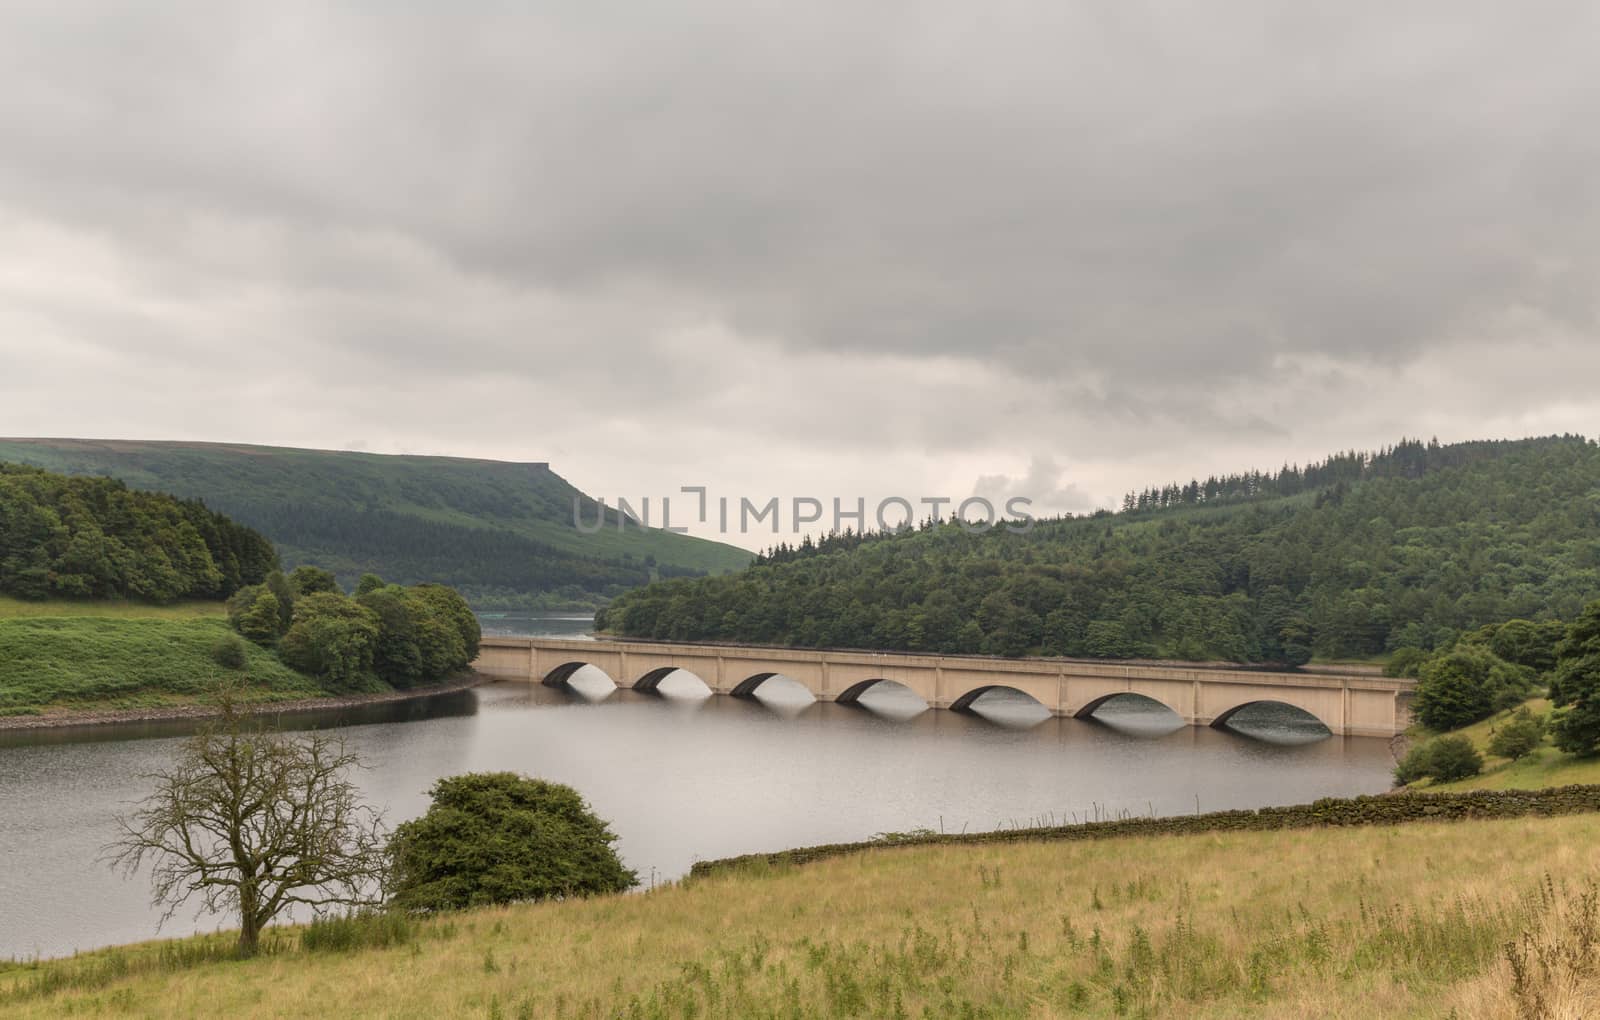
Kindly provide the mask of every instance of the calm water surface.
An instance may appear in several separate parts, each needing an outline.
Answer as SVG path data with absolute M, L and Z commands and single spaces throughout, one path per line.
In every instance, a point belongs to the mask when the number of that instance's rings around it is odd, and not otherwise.
M 506 683 L 416 702 L 286 719 L 293 726 L 336 727 L 372 767 L 358 778 L 393 823 L 420 813 L 435 778 L 473 770 L 515 770 L 574 785 L 614 827 L 622 855 L 647 883 L 682 875 L 696 859 L 924 828 L 958 831 L 1117 814 L 1164 814 L 1287 803 L 1386 790 L 1392 762 L 1385 740 L 1335 737 L 1291 711 L 1258 710 L 1238 722 L 1245 733 L 1177 726 L 1164 708 L 1130 698 L 1113 701 L 1092 722 L 1054 718 L 1026 697 L 998 692 L 981 698 L 976 715 L 926 710 L 909 692 L 881 684 L 857 706 L 812 703 L 803 689 L 776 678 L 756 701 L 709 696 L 694 677 L 675 673 L 655 695 L 615 690 L 603 674 L 584 672 L 569 691 Z M 0 958 L 46 956 L 154 936 L 157 918 L 142 878 L 125 879 L 96 862 L 98 848 L 113 836 L 113 815 L 148 791 L 140 774 L 165 764 L 189 727 L 171 722 L 68 731 L 0 733 Z M 183 912 L 166 925 L 164 935 L 216 928 L 220 921 Z

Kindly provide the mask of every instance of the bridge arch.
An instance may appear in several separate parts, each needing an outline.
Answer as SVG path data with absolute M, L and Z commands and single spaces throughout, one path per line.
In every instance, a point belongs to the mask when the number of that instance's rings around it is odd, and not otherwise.
M 594 664 L 579 660 L 573 660 L 557 666 L 547 672 L 541 681 L 543 685 L 553 687 L 567 686 L 573 675 L 586 666 L 593 666 Z M 605 670 L 600 670 L 603 674 Z
M 769 680 L 781 675 L 775 671 L 768 671 L 754 674 L 739 683 L 729 692 L 731 696 L 745 698 L 754 697 L 758 689 Z
M 673 665 L 666 665 L 650 669 L 631 685 L 633 690 L 648 693 L 660 693 L 661 684 L 674 673 L 681 673 L 694 678 L 695 682 L 708 692 L 712 692 L 712 687 L 694 671 Z
M 1254 698 L 1244 701 L 1220 713 L 1211 720 L 1210 727 L 1217 729 L 1234 729 L 1230 724 L 1241 711 L 1257 706 L 1279 706 L 1291 709 L 1296 713 L 1319 724 L 1331 735 L 1339 733 L 1335 725 L 1312 708 L 1287 698 Z
M 917 692 L 904 683 L 886 678 L 876 677 L 862 680 L 848 687 L 835 698 L 837 704 L 857 704 L 868 691 L 877 688 L 905 691 L 921 700 L 925 700 Z
M 949 706 L 950 710 L 960 712 L 971 711 L 973 705 L 980 697 L 991 692 L 1003 690 L 1022 695 L 1048 712 L 1050 707 L 1025 689 L 1007 684 L 996 683 L 978 686 L 955 698 Z

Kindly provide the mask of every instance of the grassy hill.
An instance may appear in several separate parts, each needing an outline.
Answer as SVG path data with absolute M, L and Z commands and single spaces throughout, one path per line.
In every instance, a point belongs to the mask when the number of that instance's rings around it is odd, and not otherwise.
M 223 678 L 241 683 L 248 700 L 277 701 L 327 695 L 314 680 L 287 667 L 269 651 L 244 641 L 245 665 L 235 670 L 219 665 L 213 652 L 232 633 L 221 602 L 189 602 L 165 607 L 128 602 L 22 601 L 0 597 L 0 716 L 39 714 L 54 711 L 116 710 L 181 705 L 205 698 Z
M 0 1011 L 15 1017 L 119 1016 L 588 1018 L 909 1017 L 1445 1017 L 1593 1016 L 1600 1001 L 1600 961 L 1587 902 L 1600 867 L 1600 817 L 1590 814 L 1554 818 L 1409 824 L 1403 826 L 1107 839 L 1102 841 L 892 848 L 827 860 L 802 867 L 728 873 L 629 895 L 481 910 L 383 927 L 382 947 L 363 948 L 327 929 L 311 940 L 292 930 L 268 936 L 274 950 L 246 963 L 221 958 L 232 948 L 227 935 L 102 950 L 59 962 L 0 964 Z M 1524 980 L 1515 983 L 1508 953 L 1523 960 Z
M 0 458 L 64 473 L 112 476 L 134 486 L 196 499 L 265 534 L 276 546 L 287 568 L 310 562 L 334 570 L 347 585 L 368 570 L 399 584 L 434 581 L 453 585 L 479 605 L 589 604 L 657 577 L 720 572 L 747 565 L 750 553 L 734 547 L 630 524 L 620 531 L 613 522 L 596 535 L 583 534 L 573 526 L 573 500 L 578 499 L 585 522 L 596 521 L 596 504 L 543 464 L 309 450 L 228 444 L 59 439 L 0 439 Z
M 723 578 L 663 581 L 627 594 L 604 610 L 603 627 L 630 636 L 1009 655 L 1045 654 L 1110 658 L 1148 657 L 1299 663 L 1309 660 L 1369 660 L 1403 646 L 1434 649 L 1466 630 L 1511 619 L 1570 619 L 1600 593 L 1600 447 L 1581 436 L 1445 445 L 1408 442 L 1374 454 L 1339 454 L 1317 465 L 1167 486 L 1129 495 L 1124 512 L 1039 522 L 1023 535 L 997 529 L 976 535 L 948 522 L 894 535 L 839 536 L 762 556 L 750 569 Z

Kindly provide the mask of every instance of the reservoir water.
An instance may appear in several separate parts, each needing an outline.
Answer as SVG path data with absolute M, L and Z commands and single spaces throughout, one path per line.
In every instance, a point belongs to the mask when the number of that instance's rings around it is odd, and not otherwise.
M 619 834 L 618 851 L 646 885 L 680 876 L 698 859 L 921 829 L 965 831 L 1120 815 L 1164 814 L 1306 802 L 1319 797 L 1381 792 L 1389 787 L 1393 762 L 1385 739 L 1332 737 L 1306 717 L 1268 705 L 1246 710 L 1227 731 L 1187 727 L 1154 703 L 1117 698 L 1090 721 L 1053 718 L 1023 695 L 986 694 L 972 715 L 927 709 L 910 693 L 880 684 L 857 706 L 812 703 L 802 689 L 771 681 L 756 701 L 710 696 L 693 676 L 674 674 L 657 695 L 615 690 L 604 675 L 584 671 L 569 691 L 509 682 L 413 702 L 283 718 L 287 726 L 337 728 L 371 767 L 357 778 L 395 823 L 425 810 L 429 785 L 439 777 L 477 770 L 515 770 L 574 785 Z M 114 817 L 150 789 L 141 775 L 164 764 L 192 724 L 160 723 L 73 730 L 0 731 L 0 958 L 47 956 L 157 936 L 158 910 L 150 906 L 144 877 L 124 878 L 97 861 L 99 848 L 114 836 Z M 585 629 L 581 621 L 522 619 L 507 627 L 571 637 Z M 224 926 L 224 921 L 180 911 L 159 934 L 174 935 Z

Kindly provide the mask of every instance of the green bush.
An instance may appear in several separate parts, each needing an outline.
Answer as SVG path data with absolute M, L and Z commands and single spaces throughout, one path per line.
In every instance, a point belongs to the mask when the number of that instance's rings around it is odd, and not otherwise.
M 1484 759 L 1469 739 L 1461 735 L 1450 735 L 1433 740 L 1429 760 L 1430 775 L 1438 781 L 1448 782 L 1466 778 L 1481 773 Z
M 1494 755 L 1515 760 L 1523 757 L 1535 750 L 1543 740 L 1546 727 L 1544 715 L 1534 715 L 1525 705 L 1517 711 L 1512 717 L 1494 731 L 1489 743 L 1489 750 Z
M 212 649 L 212 658 L 221 666 L 227 669 L 234 670 L 242 669 L 247 664 L 247 653 L 244 643 L 239 636 L 231 634 L 218 640 Z
M 1431 776 L 1432 742 L 1423 742 L 1412 745 L 1394 770 L 1395 781 L 1402 785 L 1412 783 Z
M 439 780 L 431 790 L 432 803 L 426 814 L 397 827 L 390 847 L 394 866 L 391 904 L 403 909 L 434 911 L 529 900 L 575 897 L 626 890 L 637 883 L 637 875 L 623 866 L 611 845 L 616 838 L 572 788 L 507 772 L 468 774 Z
M 1451 735 L 1437 738 L 1412 747 L 1394 771 L 1397 783 L 1408 784 L 1427 777 L 1443 783 L 1479 774 L 1483 764 L 1482 756 L 1467 737 L 1460 735 Z

